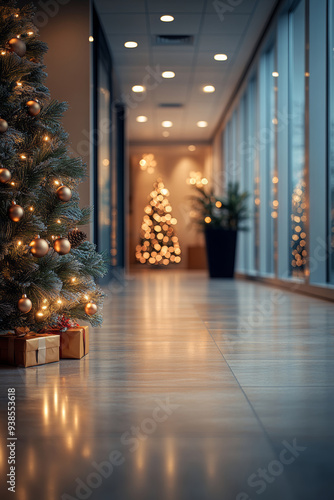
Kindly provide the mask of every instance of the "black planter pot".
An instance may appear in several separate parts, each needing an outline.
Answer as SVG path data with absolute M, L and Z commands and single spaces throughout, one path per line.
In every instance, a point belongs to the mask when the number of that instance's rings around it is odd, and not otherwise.
M 237 237 L 237 231 L 220 228 L 206 227 L 205 229 L 205 233 L 207 257 L 210 278 L 233 278 L 234 274 L 236 249 Z

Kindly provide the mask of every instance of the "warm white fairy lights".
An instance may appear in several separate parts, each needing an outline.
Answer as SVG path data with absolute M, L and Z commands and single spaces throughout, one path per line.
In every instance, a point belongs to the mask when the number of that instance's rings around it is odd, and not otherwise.
M 192 186 L 196 186 L 200 188 L 201 188 L 208 184 L 208 179 L 202 175 L 202 174 L 200 171 L 196 172 L 195 171 L 191 171 L 188 178 L 187 179 L 187 184 Z

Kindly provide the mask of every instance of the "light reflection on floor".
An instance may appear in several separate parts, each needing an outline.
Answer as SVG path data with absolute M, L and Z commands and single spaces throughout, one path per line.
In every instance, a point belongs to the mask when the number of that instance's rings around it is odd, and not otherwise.
M 20 370 L 10 367 L 1 367 L 1 427 L 0 474 L 3 479 L 7 472 L 6 429 L 6 393 L 8 387 L 15 387 L 17 392 L 17 500 L 67 500 L 86 497 L 95 500 L 166 500 L 207 500 L 236 499 L 242 493 L 256 499 L 256 492 L 247 482 L 249 476 L 277 459 L 283 440 L 296 440 L 308 449 L 270 485 L 260 497 L 266 500 L 308 500 L 333 498 L 334 492 L 329 472 L 333 465 L 333 434 L 332 425 L 334 414 L 334 340 L 331 333 L 334 317 L 332 304 L 283 292 L 285 299 L 256 325 L 245 332 L 243 325 L 259 304 L 267 300 L 274 289 L 248 282 L 210 281 L 200 274 L 156 272 L 135 277 L 107 304 L 103 328 L 91 332 L 91 351 L 82 361 L 64 359 L 61 363 Z M 119 453 L 122 463 L 112 466 L 110 456 Z M 2 481 L 1 499 L 12 498 Z

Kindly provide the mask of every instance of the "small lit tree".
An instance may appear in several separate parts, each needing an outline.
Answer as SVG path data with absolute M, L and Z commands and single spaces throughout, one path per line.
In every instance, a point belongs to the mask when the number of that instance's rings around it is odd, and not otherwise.
M 177 235 L 176 237 L 174 227 L 177 223 L 177 219 L 171 216 L 172 208 L 167 198 L 169 192 L 165 187 L 162 181 L 159 178 L 154 184 L 154 188 L 150 195 L 150 202 L 145 208 L 145 213 L 141 227 L 141 238 L 140 243 L 136 248 L 136 259 L 142 264 L 167 266 L 171 263 L 181 263 L 181 252 Z
M 292 196 L 292 203 L 291 226 L 292 233 L 291 238 L 291 251 L 292 255 L 291 260 L 291 265 L 293 272 L 303 273 L 305 270 L 307 255 L 306 244 L 306 223 L 307 219 L 305 209 L 306 209 L 305 188 L 305 181 L 299 181 L 294 190 Z

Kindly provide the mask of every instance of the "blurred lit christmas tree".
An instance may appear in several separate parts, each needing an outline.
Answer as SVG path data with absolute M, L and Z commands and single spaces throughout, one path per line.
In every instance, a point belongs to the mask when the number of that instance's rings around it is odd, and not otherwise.
M 103 293 L 95 283 L 95 278 L 104 276 L 106 268 L 103 257 L 96 252 L 94 245 L 86 241 L 86 235 L 76 227 L 89 222 L 90 209 L 80 209 L 77 187 L 85 175 L 85 168 L 80 158 L 72 158 L 67 153 L 68 137 L 59 123 L 67 104 L 50 99 L 49 92 L 44 83 L 46 76 L 43 56 L 47 50 L 47 45 L 38 39 L 38 31 L 33 22 L 34 13 L 31 5 L 18 9 L 14 0 L 0 1 L 0 242 L 0 331 L 23 326 L 38 330 L 55 323 L 62 317 L 87 320 L 96 325 L 102 322 L 101 311 Z
M 181 262 L 181 252 L 177 235 L 176 237 L 174 227 L 177 223 L 177 219 L 171 216 L 172 208 L 167 198 L 169 192 L 165 187 L 162 181 L 159 178 L 154 184 L 154 189 L 150 194 L 150 202 L 146 207 L 141 229 L 141 239 L 140 243 L 136 248 L 136 259 L 143 264 L 168 266 L 171 263 L 177 263 Z
M 305 272 L 307 255 L 306 242 L 306 224 L 307 220 L 306 213 L 305 189 L 306 185 L 304 181 L 299 181 L 294 190 L 292 196 L 292 203 L 291 226 L 292 231 L 291 252 L 292 255 L 291 260 L 291 265 L 293 272 L 297 272 L 299 274 Z

